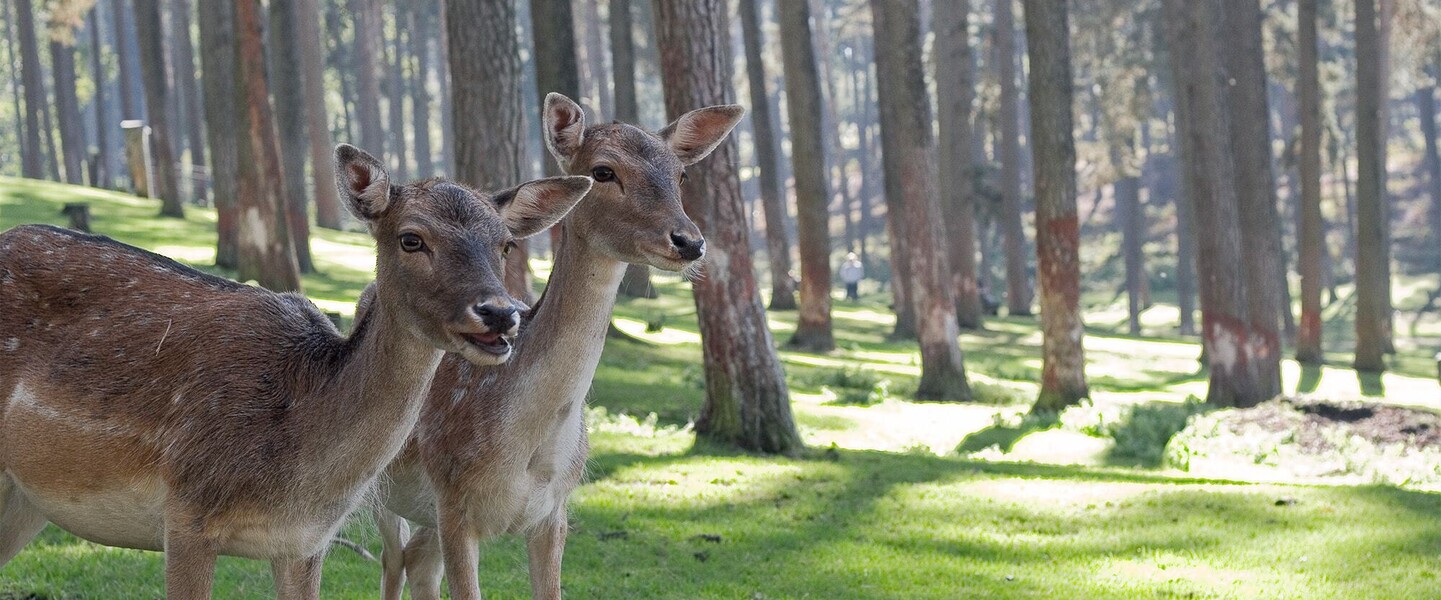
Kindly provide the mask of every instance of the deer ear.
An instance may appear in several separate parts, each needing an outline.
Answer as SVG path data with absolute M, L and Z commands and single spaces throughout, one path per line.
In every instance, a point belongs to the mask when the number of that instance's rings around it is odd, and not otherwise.
M 335 147 L 335 163 L 336 183 L 340 195 L 345 201 L 350 211 L 357 217 L 368 222 L 374 220 L 388 208 L 390 203 L 390 183 L 389 176 L 380 162 L 367 153 L 351 145 L 342 143 Z
M 569 98 L 561 94 L 553 92 L 546 96 L 543 109 L 544 135 L 546 146 L 557 161 L 564 167 L 572 160 L 584 141 L 585 117 L 582 108 Z
M 565 176 L 534 180 L 495 194 L 492 199 L 511 234 L 518 238 L 529 237 L 553 225 L 566 215 L 590 190 L 593 181 L 587 176 Z
M 719 105 L 699 109 L 686 113 L 660 131 L 660 136 L 685 165 L 694 164 L 709 155 L 726 137 L 745 114 L 745 109 L 739 105 Z

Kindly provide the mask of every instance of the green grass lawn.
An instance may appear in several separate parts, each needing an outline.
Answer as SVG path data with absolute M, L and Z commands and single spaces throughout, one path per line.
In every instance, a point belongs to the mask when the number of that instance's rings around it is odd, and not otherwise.
M 838 352 L 822 355 L 782 351 L 797 419 L 813 452 L 791 459 L 752 456 L 696 445 L 687 425 L 699 411 L 702 395 L 694 309 L 683 281 L 660 276 L 660 299 L 621 301 L 617 325 L 640 341 L 611 340 L 597 374 L 592 400 L 593 451 L 588 482 L 574 495 L 564 583 L 570 597 L 659 598 L 1436 598 L 1441 552 L 1441 496 L 1410 487 L 1302 485 L 1200 479 L 1172 468 L 1129 468 L 1104 430 L 1125 425 L 1135 407 L 1179 407 L 1188 395 L 1204 395 L 1205 377 L 1197 372 L 1198 344 L 1168 334 L 1175 310 L 1162 304 L 1146 313 L 1148 337 L 1127 337 L 1112 305 L 1089 307 L 1087 347 L 1093 402 L 1046 424 L 1023 419 L 1040 367 L 1038 330 L 1032 319 L 996 319 L 961 339 L 980 402 L 962 405 L 909 402 L 920 362 L 913 344 L 886 341 L 891 322 L 883 294 L 835 306 Z M 158 219 L 154 201 L 61 185 L 0 178 L 0 230 L 22 222 L 62 223 L 60 203 L 91 201 L 95 231 L 167 254 L 212 272 L 214 213 L 192 207 L 184 221 Z M 52 527 L 0 572 L 0 598 L 142 598 L 162 595 L 162 560 L 159 554 L 95 546 Z M 1311 371 L 1286 363 L 1286 389 L 1331 397 L 1371 395 L 1392 402 L 1441 408 L 1441 392 L 1419 358 L 1434 324 L 1423 320 L 1421 341 L 1399 372 L 1366 381 L 1340 366 Z M 314 251 L 322 273 L 305 278 L 306 291 L 325 308 L 349 314 L 354 297 L 371 276 L 372 255 L 365 235 L 317 230 Z M 484 547 L 482 586 L 492 598 L 528 597 L 523 544 L 511 538 Z M 339 548 L 326 560 L 325 598 L 375 597 L 379 566 Z M 272 594 L 267 564 L 223 558 L 217 580 L 217 597 L 262 597 Z M 358 516 L 345 535 L 378 553 L 379 540 L 365 517 Z M 794 329 L 794 312 L 769 315 L 778 342 Z

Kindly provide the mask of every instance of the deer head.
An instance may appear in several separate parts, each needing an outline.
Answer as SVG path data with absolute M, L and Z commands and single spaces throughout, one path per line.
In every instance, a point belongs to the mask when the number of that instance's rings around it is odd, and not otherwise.
M 667 270 L 680 270 L 703 257 L 706 244 L 700 230 L 682 210 L 681 187 L 686 167 L 706 157 L 721 143 L 745 113 L 739 105 L 712 106 L 687 113 L 655 134 L 622 122 L 587 127 L 582 109 L 570 99 L 556 92 L 547 95 L 543 109 L 544 135 L 548 149 L 566 173 L 590 176 L 595 182 L 586 201 L 575 210 L 565 226 L 615 260 L 644 264 Z
M 377 280 L 400 283 L 376 288 L 373 292 L 388 306 L 399 307 L 399 319 L 435 347 L 458 354 L 473 363 L 485 366 L 507 361 L 512 350 L 508 337 L 516 332 L 522 305 L 506 293 L 502 281 L 502 258 L 516 240 L 535 234 L 558 221 L 588 192 L 592 184 L 587 177 L 557 177 L 533 181 L 496 193 L 483 193 L 450 181 L 426 180 L 400 186 L 392 185 L 383 166 L 374 158 L 353 146 L 342 144 L 335 149 L 337 186 L 352 213 L 366 223 L 377 244 Z

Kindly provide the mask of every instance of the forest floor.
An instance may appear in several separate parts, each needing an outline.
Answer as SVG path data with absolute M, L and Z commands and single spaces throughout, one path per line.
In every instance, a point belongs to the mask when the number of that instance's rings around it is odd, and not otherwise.
M 696 444 L 689 427 L 703 395 L 694 307 L 682 281 L 658 276 L 661 298 L 621 300 L 615 322 L 635 340 L 611 339 L 596 376 L 590 414 L 594 445 L 587 483 L 574 494 L 564 584 L 570 597 L 743 598 L 951 598 L 955 597 L 1272 598 L 1434 597 L 1441 563 L 1441 464 L 1429 430 L 1441 397 L 1429 356 L 1441 347 L 1441 318 L 1398 316 L 1400 355 L 1391 374 L 1360 378 L 1346 366 L 1344 305 L 1331 311 L 1329 366 L 1313 369 L 1284 364 L 1287 399 L 1250 411 L 1217 410 L 1187 398 L 1205 395 L 1197 341 L 1173 335 L 1176 310 L 1163 303 L 1145 313 L 1145 336 L 1124 336 L 1124 309 L 1099 301 L 1087 306 L 1087 360 L 1093 401 L 1050 420 L 1026 416 L 1040 368 L 1039 333 L 1033 318 L 999 318 L 960 339 L 978 402 L 963 404 L 914 403 L 906 399 L 919 371 L 914 344 L 886 341 L 892 323 L 884 293 L 834 307 L 838 351 L 824 355 L 782 351 L 796 417 L 811 450 L 797 458 L 757 457 Z M 69 186 L 0 178 L 0 230 L 25 222 L 63 223 L 62 202 L 89 201 L 95 230 L 204 268 L 213 261 L 214 213 L 193 207 L 184 221 L 158 219 L 153 201 Z M 90 545 L 52 527 L 0 572 L 0 598 L 159 597 L 163 592 L 160 554 Z M 324 309 L 345 313 L 371 274 L 373 256 L 365 235 L 317 230 L 311 243 L 322 274 L 305 277 L 306 290 Z M 481 569 L 488 598 L 528 597 L 523 543 L 508 539 L 485 545 Z M 379 566 L 339 548 L 327 559 L 324 598 L 375 597 Z M 272 594 L 267 564 L 222 558 L 216 597 L 265 597 Z M 1435 275 L 1398 278 L 1396 298 L 1403 312 L 1439 283 Z M 346 536 L 378 553 L 379 541 L 367 517 L 358 516 Z M 794 311 L 769 315 L 778 344 L 794 329 Z M 1414 435 L 1383 436 L 1392 424 Z

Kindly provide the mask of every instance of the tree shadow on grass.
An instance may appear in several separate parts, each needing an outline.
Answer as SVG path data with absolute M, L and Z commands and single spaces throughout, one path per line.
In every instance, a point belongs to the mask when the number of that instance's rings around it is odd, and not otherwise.
M 1059 424 L 1058 415 L 1047 413 L 1034 413 L 1026 415 L 1017 425 L 997 423 L 968 435 L 963 439 L 956 449 L 959 454 L 969 454 L 995 446 L 1003 452 L 1010 452 L 1017 442 L 1028 434 L 1053 428 Z
M 1383 372 L 1375 372 L 1357 371 L 1357 377 L 1359 382 L 1361 395 L 1368 397 L 1385 397 L 1385 388 L 1382 380 Z
M 1297 383 L 1296 389 L 1296 393 L 1303 394 L 1307 394 L 1315 392 L 1319 387 L 1323 370 L 1321 365 L 1311 364 L 1301 364 L 1300 376 Z

